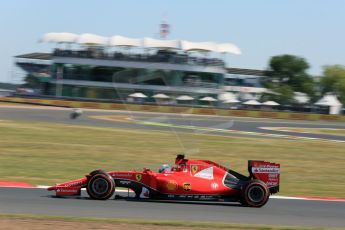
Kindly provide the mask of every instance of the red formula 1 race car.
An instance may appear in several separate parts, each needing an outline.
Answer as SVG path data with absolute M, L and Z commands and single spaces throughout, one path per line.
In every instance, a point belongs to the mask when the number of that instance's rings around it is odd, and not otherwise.
M 96 170 L 85 176 L 84 178 L 56 185 L 48 188 L 49 191 L 55 191 L 57 196 L 62 196 L 81 195 L 81 188 L 86 188 L 87 193 L 92 199 L 103 200 L 109 199 L 115 193 L 115 187 L 122 187 L 132 189 L 135 194 L 135 198 L 142 199 L 152 199 L 159 200 L 163 199 L 178 200 L 221 201 L 230 201 L 239 202 L 245 206 L 258 207 L 265 205 L 268 200 L 270 195 L 279 191 L 280 169 L 280 165 L 273 163 L 262 161 L 256 161 L 252 160 L 248 161 L 249 176 L 245 176 L 241 174 L 209 160 L 195 160 L 185 159 L 184 155 L 177 155 L 175 162 L 176 166 L 171 168 L 167 165 L 163 165 L 159 172 L 154 172 L 149 169 L 145 169 L 142 171 L 115 171 L 105 172 L 101 170 Z

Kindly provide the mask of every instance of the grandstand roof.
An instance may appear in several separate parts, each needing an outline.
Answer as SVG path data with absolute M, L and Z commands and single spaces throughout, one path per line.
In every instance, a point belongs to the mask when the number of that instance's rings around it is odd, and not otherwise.
M 109 45 L 112 46 L 118 46 L 133 47 L 137 47 L 142 45 L 142 41 L 139 39 L 135 39 L 122 36 L 113 36 L 109 38 Z
M 52 54 L 50 53 L 44 53 L 34 52 L 36 53 L 31 53 L 19 55 L 15 56 L 15 58 L 23 58 L 30 59 L 47 60 L 51 60 L 52 58 Z
M 108 38 L 93 34 L 86 33 L 78 36 L 76 42 L 81 44 L 90 45 L 107 45 L 108 43 Z
M 92 34 L 83 34 L 79 35 L 71 33 L 58 33 L 54 32 L 44 34 L 41 40 L 43 42 L 70 43 L 76 43 L 90 45 L 118 46 L 138 47 L 149 48 L 159 48 L 174 49 L 178 49 L 186 51 L 192 51 L 213 52 L 224 53 L 241 54 L 241 50 L 235 45 L 231 43 L 198 42 L 194 42 L 183 40 L 162 40 L 150 38 L 134 39 L 136 38 L 129 38 L 121 36 L 103 37 L 98 35 Z
M 180 49 L 180 41 L 176 40 L 161 40 L 149 38 L 145 38 L 142 40 L 143 42 L 142 46 L 148 48 L 155 48 L 172 49 Z

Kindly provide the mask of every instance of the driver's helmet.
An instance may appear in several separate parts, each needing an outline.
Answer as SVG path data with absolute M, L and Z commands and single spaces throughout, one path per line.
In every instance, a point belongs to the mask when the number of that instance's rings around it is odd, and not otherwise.
M 167 164 L 162 164 L 164 165 L 161 165 L 158 171 L 160 172 L 158 173 L 163 173 L 170 172 L 171 171 L 171 167 Z

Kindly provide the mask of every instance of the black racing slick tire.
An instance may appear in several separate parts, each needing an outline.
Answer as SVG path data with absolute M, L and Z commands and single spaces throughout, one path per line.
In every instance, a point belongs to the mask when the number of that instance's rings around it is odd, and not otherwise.
M 100 173 L 95 173 L 91 174 L 86 187 L 87 192 L 90 197 L 91 198 L 97 200 L 106 200 L 110 198 L 114 193 L 115 189 L 115 184 L 113 178 L 108 174 L 104 172 L 98 172 Z
M 241 203 L 246 206 L 253 207 L 261 207 L 266 204 L 269 198 L 270 193 L 268 188 L 266 184 L 263 182 L 259 180 L 251 180 L 244 185 L 241 191 Z
M 93 176 L 97 174 L 107 174 L 104 170 L 100 169 L 96 169 L 98 170 L 95 170 L 89 173 L 89 176 Z

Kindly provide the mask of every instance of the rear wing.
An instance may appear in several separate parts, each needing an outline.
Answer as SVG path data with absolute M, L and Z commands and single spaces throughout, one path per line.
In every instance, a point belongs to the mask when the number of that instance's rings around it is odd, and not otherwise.
M 271 193 L 275 193 L 279 192 L 280 174 L 280 164 L 273 163 L 264 161 L 250 160 L 248 162 L 248 170 L 251 177 L 252 178 L 257 179 L 262 181 L 266 184 L 269 189 Z

